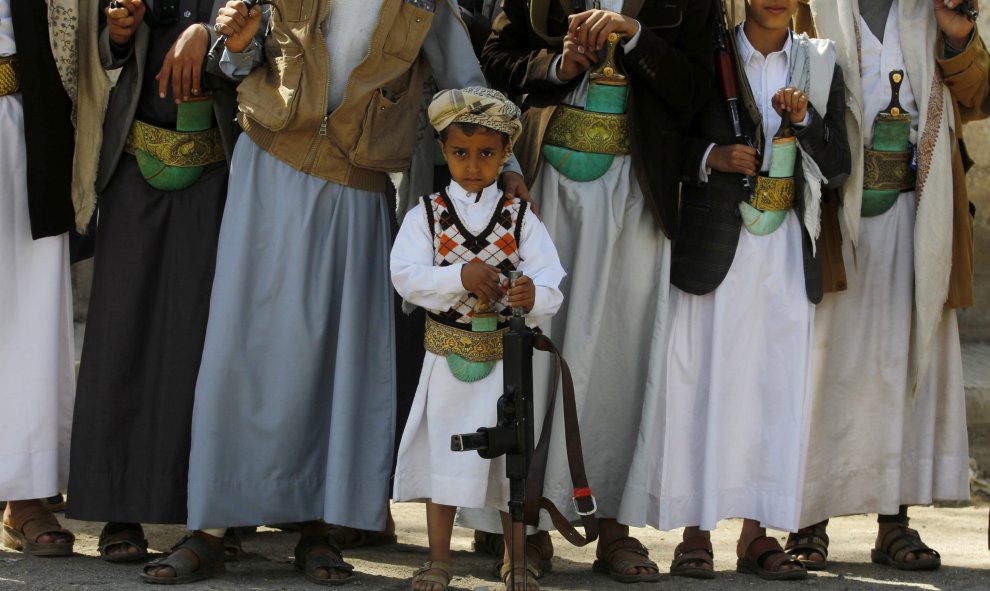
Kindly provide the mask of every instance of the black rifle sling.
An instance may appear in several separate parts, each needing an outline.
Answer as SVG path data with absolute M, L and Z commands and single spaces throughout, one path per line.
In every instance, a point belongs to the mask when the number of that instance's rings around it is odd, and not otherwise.
M 579 547 L 585 546 L 598 538 L 598 529 L 595 503 L 586 477 L 572 376 L 566 361 L 546 335 L 538 334 L 534 342 L 534 349 L 551 353 L 555 357 L 554 374 L 554 385 L 543 423 L 541 435 L 533 453 L 527 478 L 525 513 L 525 522 L 530 525 L 538 525 L 540 508 L 546 510 L 557 530 L 572 544 Z M 579 513 L 585 532 L 583 536 L 548 498 L 542 495 L 555 409 L 557 386 L 562 376 L 563 411 L 566 451 L 574 494 L 575 508 Z

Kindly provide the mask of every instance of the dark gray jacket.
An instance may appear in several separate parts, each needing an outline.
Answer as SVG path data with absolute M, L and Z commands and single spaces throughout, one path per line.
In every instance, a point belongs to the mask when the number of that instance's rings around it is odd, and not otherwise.
M 696 115 L 690 132 L 683 143 L 681 211 L 679 229 L 673 246 L 671 283 L 686 292 L 701 295 L 711 292 L 723 281 L 733 261 L 742 223 L 737 204 L 748 197 L 742 187 L 742 175 L 712 171 L 707 183 L 700 183 L 699 176 L 701 161 L 710 144 L 729 145 L 735 142 L 725 103 L 719 90 L 715 89 L 705 107 Z M 831 83 L 826 115 L 824 119 L 810 104 L 811 119 L 809 125 L 796 131 L 796 137 L 806 151 L 813 156 L 830 188 L 841 184 L 848 175 L 851 163 L 845 127 L 845 95 L 842 71 L 837 65 Z M 820 302 L 823 294 L 820 258 L 812 254 L 811 239 L 802 223 L 805 280 L 808 297 L 814 303 Z M 802 196 L 804 182 L 799 152 L 795 167 L 796 195 Z M 743 130 L 752 135 L 755 125 L 742 108 Z M 798 212 L 803 215 L 803 200 L 798 197 Z
M 137 110 L 145 71 L 150 29 L 147 24 L 142 23 L 132 41 L 131 51 L 123 58 L 115 56 L 111 49 L 108 29 L 104 26 L 100 31 L 99 48 L 102 65 L 108 70 L 121 68 L 118 80 L 112 91 L 104 120 L 104 137 L 101 152 L 96 187 L 97 194 L 102 193 L 108 184 L 122 155 L 125 142 Z M 236 87 L 228 81 L 205 73 L 204 69 L 202 88 L 210 90 L 214 93 L 214 111 L 229 163 L 236 137 L 236 126 L 233 121 L 236 110 Z M 225 0 L 215 0 L 210 21 L 210 48 L 217 36 L 212 27 L 219 9 L 226 4 Z M 154 8 L 155 0 L 144 0 L 149 13 Z

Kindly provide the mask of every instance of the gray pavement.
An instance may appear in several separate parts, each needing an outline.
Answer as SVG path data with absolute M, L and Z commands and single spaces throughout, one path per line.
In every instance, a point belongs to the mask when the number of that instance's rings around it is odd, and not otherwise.
M 541 581 L 544 591 L 644 591 L 648 589 L 747 590 L 764 588 L 851 591 L 990 589 L 990 552 L 987 548 L 987 506 L 959 508 L 912 508 L 912 524 L 929 544 L 942 552 L 944 567 L 933 573 L 905 573 L 869 563 L 869 551 L 876 533 L 875 517 L 857 516 L 834 519 L 830 525 L 832 563 L 828 571 L 811 575 L 805 582 L 767 583 L 752 576 L 735 574 L 734 542 L 739 530 L 739 521 L 725 521 L 713 537 L 718 575 L 714 581 L 696 581 L 670 577 L 665 574 L 681 533 L 641 529 L 633 531 L 647 546 L 664 574 L 659 584 L 623 585 L 590 571 L 595 548 L 573 548 L 554 533 L 556 553 L 552 571 Z M 101 525 L 67 520 L 65 524 L 77 534 L 76 556 L 64 559 L 22 557 L 19 553 L 0 550 L 0 590 L 27 590 L 154 589 L 139 582 L 140 565 L 112 565 L 96 558 L 96 540 Z M 410 503 L 393 505 L 399 543 L 390 547 L 357 549 L 345 555 L 359 573 L 355 581 L 340 589 L 388 591 L 408 590 L 410 573 L 426 559 L 426 537 L 423 505 Z M 240 589 L 263 590 L 317 589 L 292 568 L 290 559 L 296 535 L 265 528 L 244 538 L 244 547 L 248 555 L 239 563 L 230 564 L 222 577 L 180 587 L 191 591 Z M 479 588 L 502 589 L 491 575 L 493 559 L 471 553 L 470 531 L 456 528 L 454 540 L 456 575 L 451 589 L 468 591 Z M 147 532 L 153 551 L 164 551 L 184 533 L 178 526 L 152 526 Z

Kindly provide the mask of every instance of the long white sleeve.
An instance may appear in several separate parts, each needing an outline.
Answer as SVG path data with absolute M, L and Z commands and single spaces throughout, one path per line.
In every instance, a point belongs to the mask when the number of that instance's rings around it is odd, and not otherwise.
M 393 285 L 398 293 L 407 301 L 421 307 L 437 312 L 445 311 L 455 304 L 466 292 L 460 277 L 463 264 L 456 264 L 444 267 L 434 266 L 434 248 L 432 232 L 428 224 L 423 204 L 421 202 L 405 216 L 394 242 L 390 257 L 390 268 Z
M 528 208 L 523 220 L 519 248 L 520 261 L 519 270 L 532 279 L 536 288 L 534 307 L 527 316 L 527 324 L 534 326 L 543 323 L 559 309 L 563 301 L 563 295 L 559 288 L 560 283 L 566 274 L 561 265 L 557 252 L 545 226 Z

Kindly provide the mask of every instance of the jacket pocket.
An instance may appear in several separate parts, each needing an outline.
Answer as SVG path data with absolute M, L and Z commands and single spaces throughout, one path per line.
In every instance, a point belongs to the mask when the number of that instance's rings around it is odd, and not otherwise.
M 266 66 L 256 69 L 240 83 L 237 89 L 240 110 L 252 119 L 271 131 L 280 131 L 284 129 L 296 111 L 301 80 L 304 67 L 304 53 L 301 46 L 297 44 L 299 37 L 293 38 L 283 34 L 278 30 L 273 30 L 265 40 Z M 277 28 L 282 30 L 305 29 L 309 22 L 298 23 L 298 27 L 293 27 L 293 23 L 280 23 Z M 291 42 L 281 42 L 277 40 L 284 37 Z
M 415 60 L 429 32 L 434 15 L 432 11 L 420 8 L 407 1 L 403 1 L 390 32 L 386 36 L 383 49 L 384 53 L 410 63 Z
M 362 168 L 385 172 L 396 172 L 408 169 L 415 149 L 422 100 L 423 76 L 427 67 L 424 61 L 419 61 L 411 67 L 409 71 L 398 79 L 377 89 L 373 92 L 363 118 L 359 136 L 349 157 L 353 164 Z

